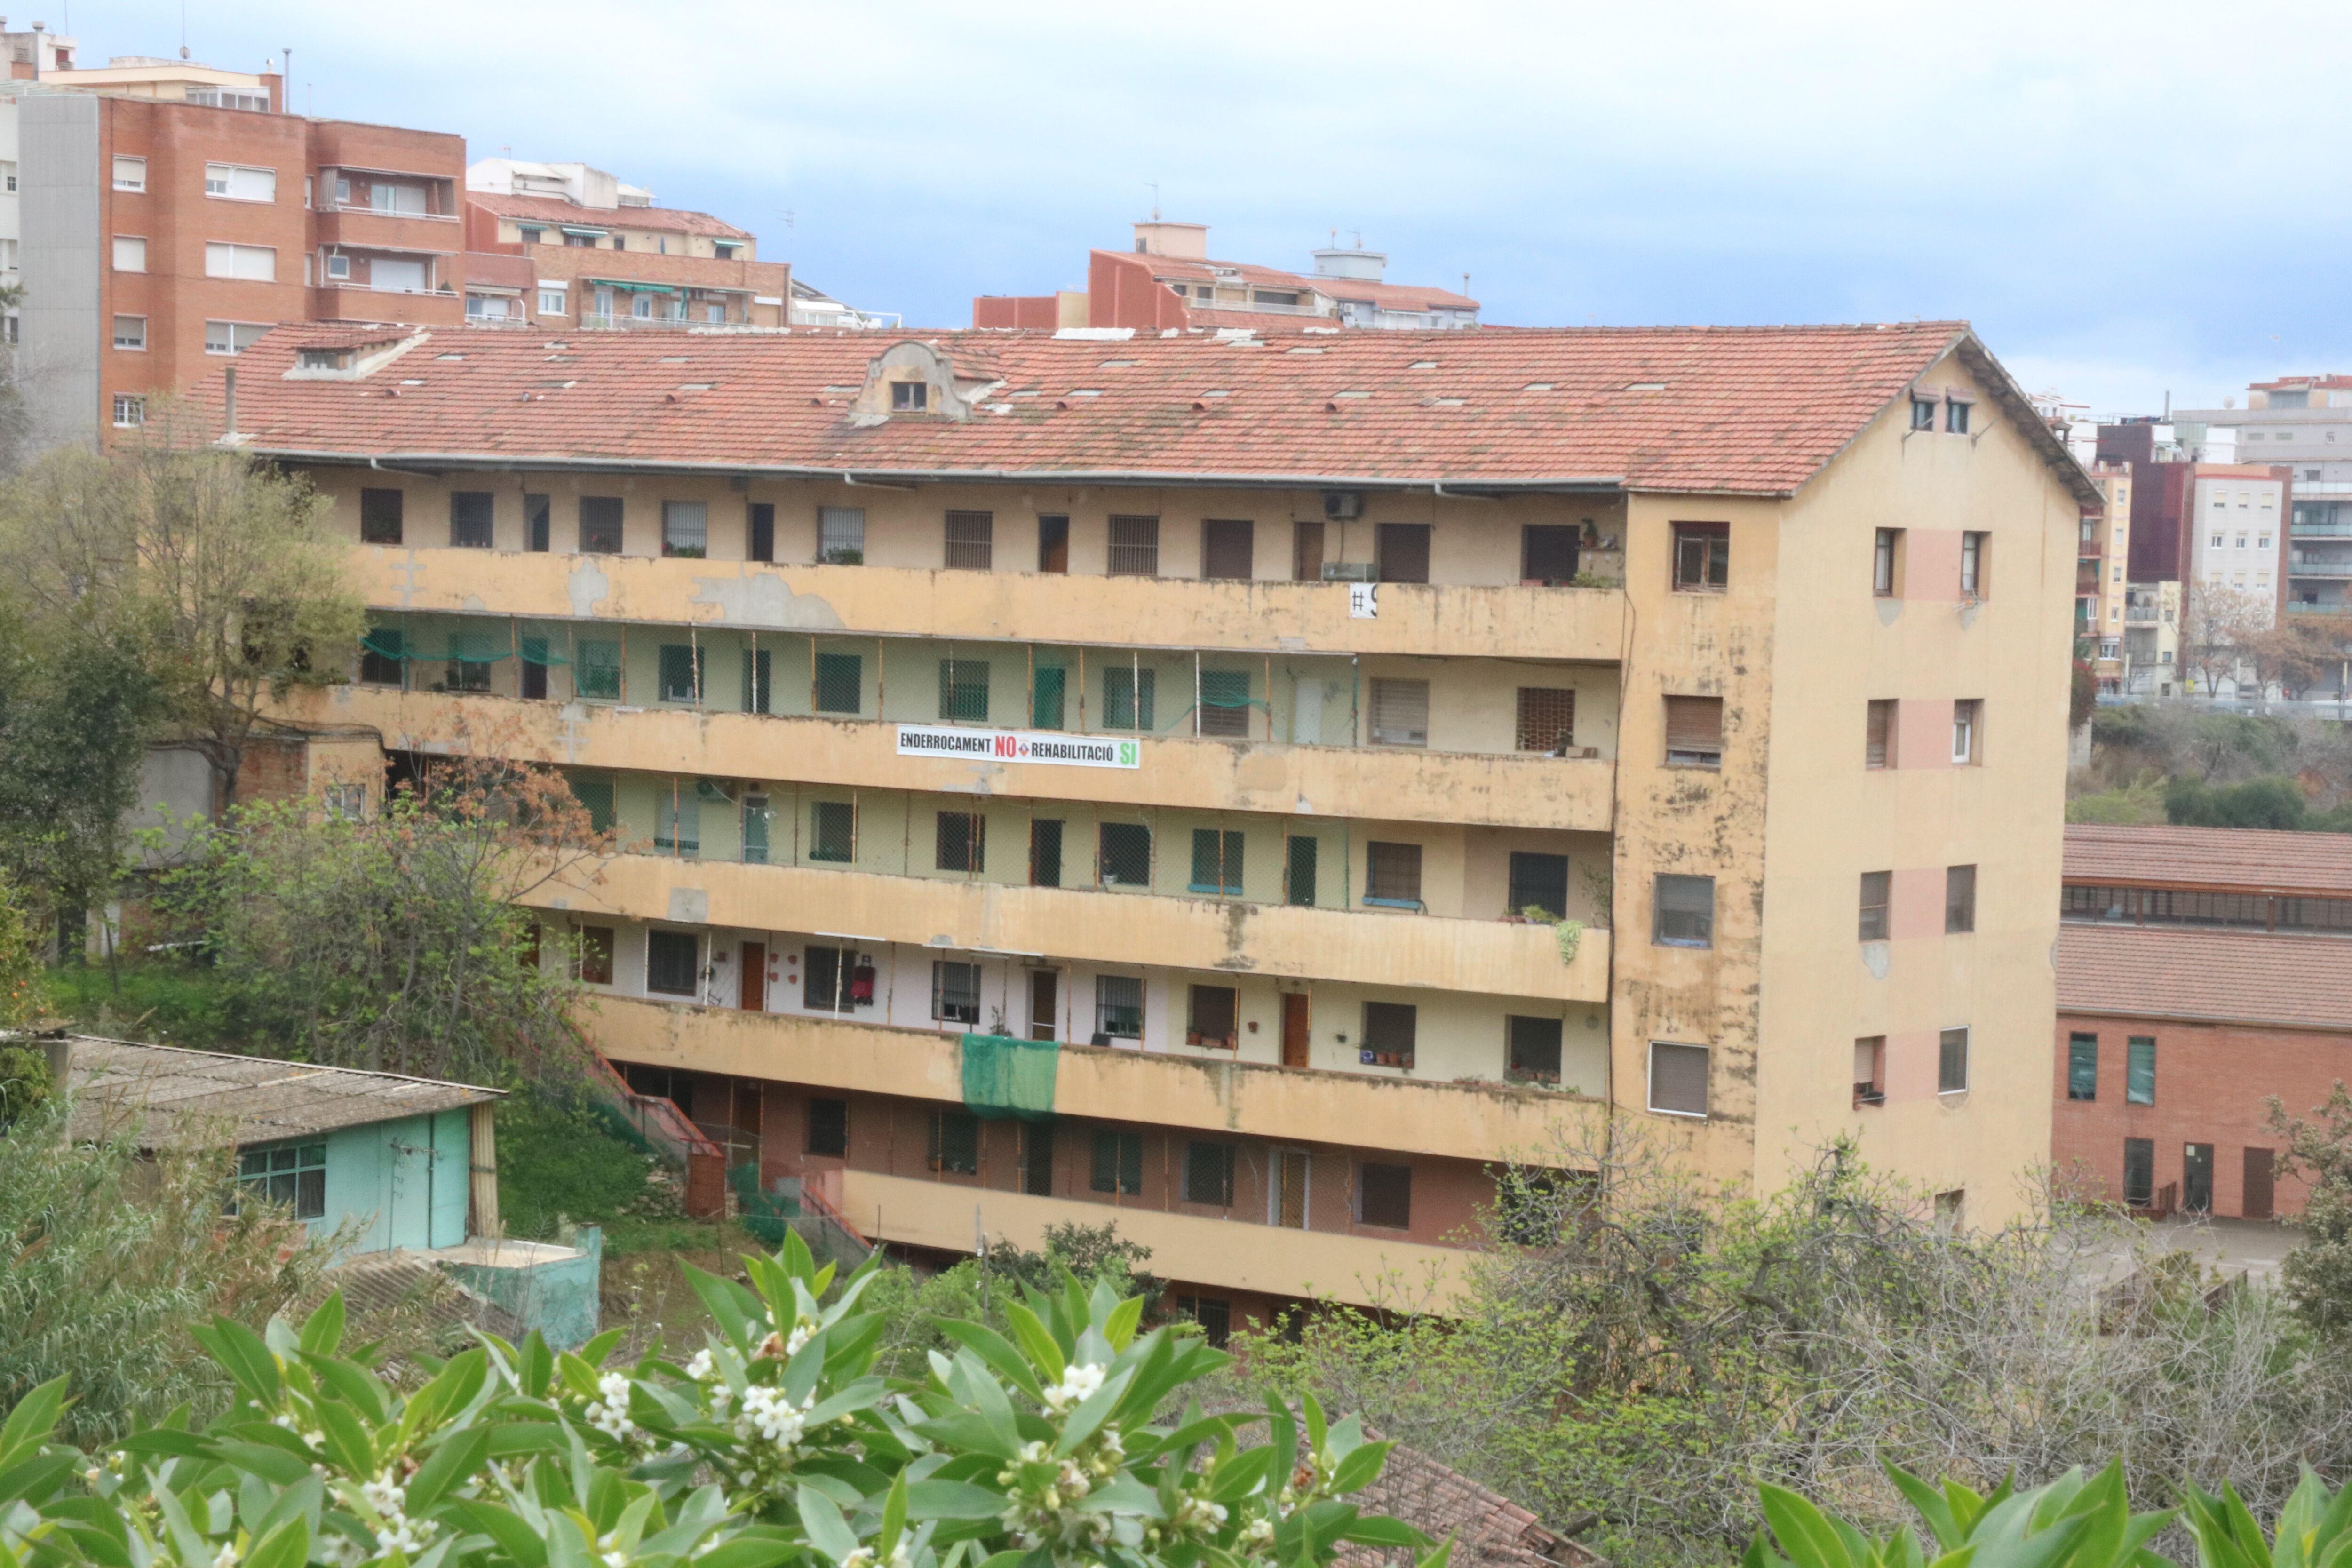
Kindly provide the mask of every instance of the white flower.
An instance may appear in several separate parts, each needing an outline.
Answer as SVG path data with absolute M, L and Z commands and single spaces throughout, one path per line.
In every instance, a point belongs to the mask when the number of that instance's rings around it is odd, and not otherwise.
M 404 1488 L 393 1480 L 387 1471 L 375 1479 L 363 1483 L 361 1489 L 363 1500 L 375 1512 L 389 1519 L 402 1516 L 404 1509 Z
M 1275 1535 L 1275 1527 L 1271 1519 L 1262 1514 L 1252 1519 L 1243 1529 L 1241 1535 L 1242 1544 L 1252 1547 L 1262 1547 L 1271 1544 Z M 1218 1510 L 1221 1517 L 1223 1511 L 1221 1507 Z
M 625 1373 L 612 1372 L 604 1374 L 599 1379 L 598 1387 L 604 1402 L 609 1405 L 626 1406 L 632 1382 Z
M 224 1543 L 213 1561 L 213 1568 L 230 1568 L 236 1561 L 237 1555 L 234 1541 Z
M 714 1375 L 715 1363 L 709 1351 L 706 1348 L 696 1352 L 687 1364 L 685 1369 L 688 1376 L 698 1382 L 707 1381 Z
M 785 1355 L 787 1359 L 797 1352 L 805 1345 L 814 1331 L 815 1325 L 806 1319 L 797 1321 L 792 1332 L 785 1342 Z
M 1066 1412 L 1099 1390 L 1105 1380 L 1107 1369 L 1097 1363 L 1082 1363 L 1068 1367 L 1062 1380 L 1044 1390 L 1045 1401 L 1049 1409 L 1057 1414 Z
M 805 1428 L 804 1413 L 814 1406 L 814 1391 L 796 1409 L 783 1391 L 772 1385 L 755 1384 L 745 1390 L 736 1426 L 739 1435 L 748 1440 L 754 1435 L 787 1452 L 798 1443 Z

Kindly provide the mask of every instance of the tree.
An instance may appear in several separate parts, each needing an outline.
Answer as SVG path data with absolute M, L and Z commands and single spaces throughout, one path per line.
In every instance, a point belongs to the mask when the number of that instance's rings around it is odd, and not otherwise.
M 2280 1171 L 2306 1179 L 2311 1185 L 2303 1217 L 2304 1243 L 2289 1253 L 2282 1268 L 2285 1292 L 2296 1313 L 2315 1331 L 2340 1347 L 2352 1342 L 2352 1094 L 2339 1079 L 2314 1123 L 2287 1116 L 2277 1096 L 2267 1100 L 2270 1127 L 2287 1146 Z
M 163 717 L 181 739 L 206 757 L 220 809 L 234 805 L 241 761 L 255 736 L 270 729 L 264 704 L 295 684 L 328 684 L 343 679 L 343 654 L 363 629 L 363 604 L 345 577 L 346 547 L 327 530 L 326 503 L 303 483 L 243 454 L 205 445 L 191 415 L 167 403 L 131 438 L 103 453 L 67 447 L 47 454 L 16 477 L 0 500 L 0 566 L 39 616 L 64 617 L 79 604 L 103 635 L 140 651 Z
M 2228 584 L 2184 582 L 2184 605 L 2179 639 L 2182 662 L 2195 666 L 2210 695 L 2223 679 L 2234 679 L 2253 672 L 2252 648 L 2274 622 L 2277 607 L 2270 597 Z

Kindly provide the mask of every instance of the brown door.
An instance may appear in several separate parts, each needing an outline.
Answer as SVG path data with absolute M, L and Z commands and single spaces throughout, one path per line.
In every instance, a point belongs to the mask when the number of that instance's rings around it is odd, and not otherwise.
M 743 1010 L 763 1011 L 765 1003 L 766 952 L 764 944 L 760 942 L 743 942 L 740 947 L 740 1005 Z
M 1321 580 L 1325 558 L 1325 533 L 1323 521 L 1316 520 L 1302 520 L 1294 523 L 1294 580 L 1313 582 Z
M 1039 572 L 1066 574 L 1068 570 L 1068 519 L 1066 515 L 1042 515 L 1039 519 Z
M 2247 1219 L 2270 1219 L 2273 1213 L 2273 1149 L 2248 1147 L 2242 1152 L 2242 1216 Z
M 1274 1152 L 1275 1173 L 1273 1199 L 1269 1219 L 1276 1226 L 1302 1229 L 1307 1228 L 1309 1157 L 1306 1150 L 1280 1149 Z
M 1057 1007 L 1057 973 L 1050 970 L 1031 971 L 1030 992 L 1030 1019 L 1029 1037 L 1032 1040 L 1051 1041 L 1057 1038 L 1056 1022 Z
M 1426 583 L 1430 581 L 1431 530 L 1430 524 L 1379 523 L 1375 536 L 1378 580 L 1386 583 Z
M 1284 993 L 1283 997 L 1282 1037 L 1282 1064 L 1288 1068 L 1307 1068 L 1309 1064 L 1309 996 L 1304 993 Z

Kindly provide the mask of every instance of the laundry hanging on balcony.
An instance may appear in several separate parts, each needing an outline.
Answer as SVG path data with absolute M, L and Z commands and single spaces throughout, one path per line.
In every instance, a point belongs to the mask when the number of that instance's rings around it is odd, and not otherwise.
M 1045 1121 L 1053 1118 L 1059 1047 L 1052 1041 L 1039 1042 L 998 1036 L 966 1033 L 961 1037 L 962 1097 L 969 1110 L 987 1120 L 1014 1117 L 1029 1121 Z

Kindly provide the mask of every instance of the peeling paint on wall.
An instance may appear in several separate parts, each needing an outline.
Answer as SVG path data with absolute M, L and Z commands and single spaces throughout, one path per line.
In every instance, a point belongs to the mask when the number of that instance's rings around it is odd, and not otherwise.
M 583 558 L 567 575 L 567 588 L 573 615 L 584 617 L 598 614 L 597 607 L 608 600 L 611 595 L 611 580 L 593 558 Z
M 697 576 L 690 604 L 717 605 L 719 624 L 759 626 L 787 630 L 845 630 L 846 624 L 825 599 L 814 595 L 796 595 L 780 574 L 758 571 L 731 578 Z

